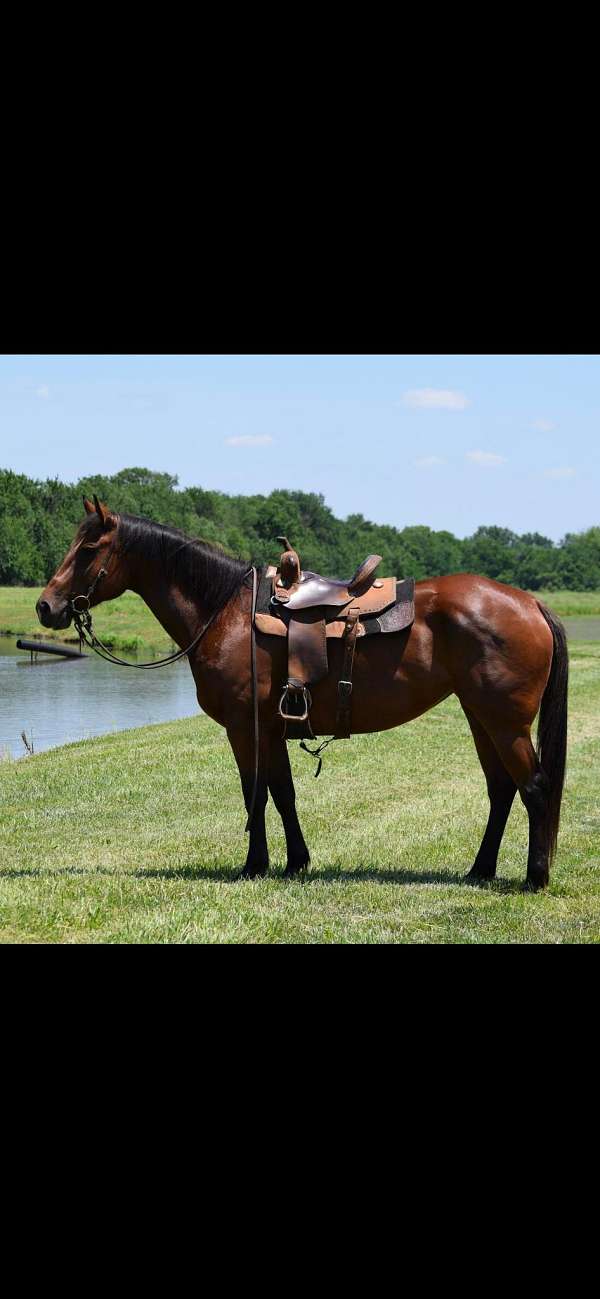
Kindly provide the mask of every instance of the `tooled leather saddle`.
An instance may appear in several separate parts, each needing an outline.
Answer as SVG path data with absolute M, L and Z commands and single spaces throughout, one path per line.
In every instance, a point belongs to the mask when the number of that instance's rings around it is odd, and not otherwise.
M 376 578 L 375 573 L 382 557 L 369 554 L 349 581 L 326 578 L 316 573 L 302 571 L 298 554 L 284 536 L 277 538 L 285 547 L 277 568 L 270 566 L 263 571 L 259 588 L 255 619 L 257 629 L 265 634 L 286 637 L 288 648 L 287 680 L 282 683 L 279 711 L 287 738 L 315 738 L 310 722 L 311 688 L 329 673 L 327 643 L 330 638 L 341 638 L 343 642 L 342 668 L 337 685 L 336 717 L 334 738 L 349 738 L 351 731 L 353 661 L 357 638 L 367 635 L 397 632 L 407 629 L 414 620 L 414 579 Z

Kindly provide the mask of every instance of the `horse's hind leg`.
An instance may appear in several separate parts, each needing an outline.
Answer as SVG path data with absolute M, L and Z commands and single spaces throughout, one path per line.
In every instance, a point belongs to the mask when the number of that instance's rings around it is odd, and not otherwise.
M 529 724 L 515 722 L 510 726 L 506 721 L 499 723 L 495 718 L 493 722 L 487 722 L 485 727 L 508 774 L 512 777 L 527 811 L 529 823 L 529 843 L 526 886 L 534 891 L 547 886 L 549 879 L 548 798 L 548 779 L 541 767 L 531 740 Z
M 498 853 L 506 824 L 516 792 L 516 784 L 502 762 L 494 745 L 484 728 L 470 711 L 463 707 L 472 732 L 477 751 L 486 780 L 490 807 L 487 825 L 477 856 L 467 878 L 474 881 L 492 879 L 496 873 Z
M 295 792 L 287 745 L 284 739 L 272 737 L 269 754 L 268 787 L 276 807 L 282 819 L 286 839 L 287 853 L 286 877 L 294 876 L 310 865 L 310 855 L 299 824 L 295 803 Z
M 529 826 L 529 842 L 526 883 L 526 887 L 533 891 L 546 887 L 549 881 L 549 867 L 550 845 L 548 835 L 548 802 L 549 784 L 547 776 L 540 765 L 527 727 L 523 733 L 515 737 L 509 737 L 502 734 L 493 737 L 503 762 L 517 783 L 520 795 L 528 814 Z

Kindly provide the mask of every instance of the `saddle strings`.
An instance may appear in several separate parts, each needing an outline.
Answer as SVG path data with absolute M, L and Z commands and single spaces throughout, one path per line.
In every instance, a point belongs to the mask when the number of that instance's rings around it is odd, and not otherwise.
M 313 758 L 318 758 L 317 768 L 314 774 L 316 779 L 319 775 L 323 766 L 323 760 L 320 754 L 338 737 L 331 736 L 320 743 L 316 749 L 311 750 L 307 745 L 305 741 L 301 739 L 299 747 Z

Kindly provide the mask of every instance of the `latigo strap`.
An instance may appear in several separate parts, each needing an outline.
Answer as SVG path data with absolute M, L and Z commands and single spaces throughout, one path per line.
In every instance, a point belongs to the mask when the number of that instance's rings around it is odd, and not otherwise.
M 353 687 L 352 682 L 353 663 L 359 624 L 359 609 L 351 608 L 346 611 L 346 627 L 343 639 L 344 653 L 341 677 L 338 682 L 335 734 L 335 738 L 350 738 L 351 732 L 352 694 Z

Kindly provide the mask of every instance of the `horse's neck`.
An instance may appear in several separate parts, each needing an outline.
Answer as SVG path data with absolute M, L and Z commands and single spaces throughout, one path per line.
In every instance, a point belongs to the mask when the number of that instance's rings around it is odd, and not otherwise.
M 128 582 L 128 587 L 139 594 L 174 642 L 183 648 L 192 641 L 200 627 L 211 615 L 203 602 L 200 594 L 192 596 L 183 593 L 179 587 L 165 576 L 158 568 L 138 561 L 133 563 Z

